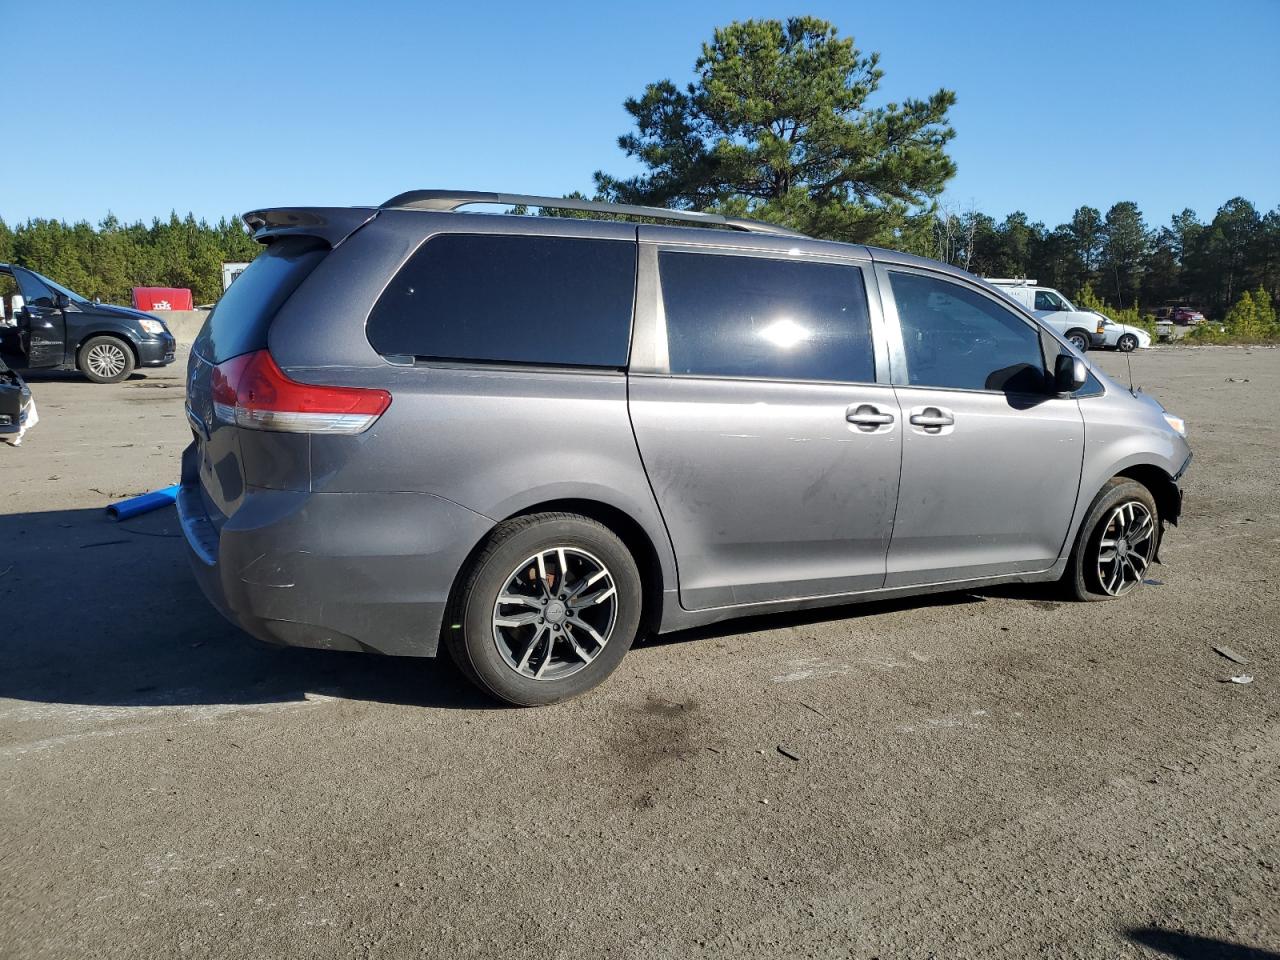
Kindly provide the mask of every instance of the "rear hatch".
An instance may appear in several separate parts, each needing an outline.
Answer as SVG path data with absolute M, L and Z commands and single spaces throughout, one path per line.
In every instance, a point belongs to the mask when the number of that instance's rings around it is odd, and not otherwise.
M 187 415 L 194 434 L 200 485 L 205 508 L 217 528 L 237 510 L 249 485 L 306 490 L 309 483 L 308 437 L 301 434 L 263 434 L 238 428 L 226 394 L 228 362 L 266 350 L 271 321 L 287 299 L 326 256 L 330 248 L 325 239 L 301 234 L 277 237 L 230 286 L 207 319 L 192 348 L 187 371 Z M 234 389 L 230 401 L 234 408 Z

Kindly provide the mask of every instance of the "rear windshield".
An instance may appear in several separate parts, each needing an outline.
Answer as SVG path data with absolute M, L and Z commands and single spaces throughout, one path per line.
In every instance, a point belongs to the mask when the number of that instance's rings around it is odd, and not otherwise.
M 366 332 L 371 345 L 382 354 L 423 358 L 549 365 L 624 367 L 628 359 L 637 247 L 635 241 L 533 236 L 443 234 L 427 241 L 392 280 L 370 314 Z
M 207 319 L 193 346 L 194 351 L 209 362 L 217 363 L 245 353 L 266 348 L 269 323 L 281 306 L 330 249 L 323 241 L 307 237 L 287 237 L 274 242 L 251 263 L 231 284 Z

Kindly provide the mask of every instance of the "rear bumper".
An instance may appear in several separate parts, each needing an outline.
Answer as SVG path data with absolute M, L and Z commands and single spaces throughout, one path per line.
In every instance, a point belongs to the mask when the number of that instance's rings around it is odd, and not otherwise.
M 176 340 L 171 334 L 163 334 L 156 339 L 137 342 L 138 357 L 140 366 L 148 367 L 163 366 L 174 362 L 176 350 Z
M 234 515 L 218 529 L 206 511 L 194 469 L 194 447 L 183 456 L 183 482 L 176 502 L 191 566 L 205 596 L 228 619 L 257 638 L 275 644 L 412 656 L 435 656 L 442 619 L 456 574 L 473 546 L 493 525 L 488 519 L 442 498 L 416 493 L 331 494 L 250 488 Z

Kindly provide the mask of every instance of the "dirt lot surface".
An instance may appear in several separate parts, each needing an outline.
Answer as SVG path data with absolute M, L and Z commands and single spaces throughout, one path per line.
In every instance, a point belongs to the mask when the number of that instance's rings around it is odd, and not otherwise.
M 43 420 L 19 450 L 0 446 L 0 606 L 0 957 L 786 957 L 1280 957 L 1280 350 L 1163 348 L 1134 357 L 1136 379 L 1189 421 L 1195 453 L 1183 524 L 1169 535 L 1155 584 L 1116 604 L 1063 603 L 1048 589 L 1008 589 L 749 621 L 637 646 L 605 688 L 572 703 L 538 710 L 496 710 L 470 691 L 447 664 L 260 647 L 221 621 L 192 583 L 171 509 L 115 526 L 101 512 L 110 499 L 175 482 L 185 439 L 180 365 L 108 388 L 58 376 L 32 383 Z M 1225 643 L 1250 661 L 1240 666 L 1213 651 Z

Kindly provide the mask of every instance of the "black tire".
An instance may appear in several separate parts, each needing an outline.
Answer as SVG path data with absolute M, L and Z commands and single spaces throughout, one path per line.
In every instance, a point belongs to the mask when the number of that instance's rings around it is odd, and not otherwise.
M 455 594 L 444 628 L 444 645 L 463 674 L 485 692 L 506 703 L 519 706 L 545 705 L 575 697 L 600 684 L 614 671 L 634 641 L 640 624 L 643 601 L 641 578 L 634 558 L 620 539 L 601 523 L 580 515 L 555 512 L 514 518 L 495 529 L 471 564 Z M 529 561 L 544 552 L 552 554 L 559 548 L 599 562 L 611 577 L 616 596 L 610 630 L 590 661 L 575 668 L 568 621 L 552 639 L 536 641 L 534 660 L 549 660 L 556 668 L 577 670 L 564 677 L 536 679 L 520 671 L 520 666 L 505 659 L 499 647 L 502 624 L 496 624 L 498 598 L 522 572 Z M 529 630 L 543 637 L 543 627 L 530 624 Z M 530 569 L 529 583 L 538 583 L 539 593 L 544 582 L 534 578 Z M 550 590 L 553 605 L 561 587 Z M 540 656 L 545 644 L 552 653 Z M 543 611 L 551 623 L 551 607 Z M 518 651 L 508 646 L 512 659 Z M 554 572 L 546 582 L 554 583 Z
M 1091 335 L 1086 331 L 1078 329 L 1072 329 L 1066 335 L 1066 339 L 1074 345 L 1081 353 L 1085 353 L 1089 350 L 1091 343 Z
M 1123 334 L 1117 342 L 1117 349 L 1122 352 L 1131 352 L 1137 349 L 1139 342 L 1137 337 L 1132 334 Z
M 102 384 L 115 383 L 126 379 L 134 370 L 136 363 L 132 350 L 126 342 L 114 336 L 101 335 L 90 338 L 80 348 L 77 360 L 78 369 L 92 382 Z
M 1093 502 L 1079 530 L 1062 582 L 1072 596 L 1079 601 L 1096 601 L 1113 600 L 1125 595 L 1141 583 L 1117 596 L 1108 592 L 1101 582 L 1097 568 L 1098 554 L 1109 518 L 1117 507 L 1135 501 L 1149 511 L 1154 527 L 1149 555 L 1141 576 L 1148 572 L 1150 564 L 1158 553 L 1162 526 L 1156 501 L 1146 486 L 1130 478 L 1116 477 L 1108 481 Z

